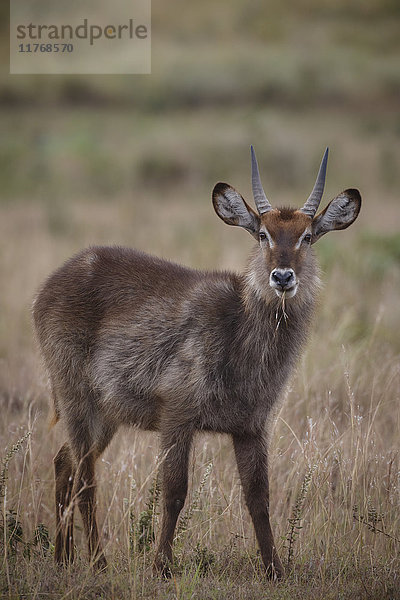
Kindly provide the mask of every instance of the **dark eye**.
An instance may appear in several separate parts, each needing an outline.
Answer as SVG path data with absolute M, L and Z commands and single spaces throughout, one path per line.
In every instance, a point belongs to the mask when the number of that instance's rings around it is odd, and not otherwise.
M 259 237 L 260 241 L 266 240 L 267 238 L 267 236 L 265 232 L 261 231 L 259 233 Z
M 310 242 L 311 244 L 312 238 L 311 234 L 306 234 L 303 238 L 303 240 L 304 242 L 309 244 Z

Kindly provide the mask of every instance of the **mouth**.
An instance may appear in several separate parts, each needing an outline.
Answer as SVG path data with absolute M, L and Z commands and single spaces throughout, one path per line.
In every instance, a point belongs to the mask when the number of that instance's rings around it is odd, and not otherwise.
M 273 285 L 271 286 L 274 290 L 278 297 L 281 298 L 284 296 L 286 298 L 291 298 L 295 296 L 297 292 L 298 287 L 298 283 L 296 282 L 293 286 L 286 288 L 282 288 L 282 286 L 277 286 Z

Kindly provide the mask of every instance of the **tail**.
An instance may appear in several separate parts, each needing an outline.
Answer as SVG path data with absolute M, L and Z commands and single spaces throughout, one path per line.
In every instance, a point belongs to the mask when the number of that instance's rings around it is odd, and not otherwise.
M 60 416 L 56 410 L 54 409 L 52 413 L 53 414 L 49 416 L 49 420 L 48 427 L 50 429 L 54 427 L 56 425 L 60 418 Z
M 52 385 L 51 384 L 52 397 L 53 401 L 52 412 L 50 416 L 49 414 L 48 427 L 49 429 L 53 428 L 56 425 L 60 418 L 60 413 L 57 404 L 57 398 L 54 390 L 54 386 Z

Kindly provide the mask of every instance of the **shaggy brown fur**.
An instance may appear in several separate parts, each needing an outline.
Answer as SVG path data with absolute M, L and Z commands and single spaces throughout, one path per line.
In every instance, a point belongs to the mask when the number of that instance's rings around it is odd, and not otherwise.
M 92 247 L 71 258 L 45 282 L 34 304 L 34 319 L 37 336 L 50 378 L 56 419 L 62 419 L 69 441 L 62 447 L 55 458 L 57 530 L 55 554 L 57 563 L 73 560 L 73 498 L 77 501 L 82 516 L 91 558 L 99 568 L 106 565 L 99 541 L 95 511 L 95 463 L 121 425 L 128 424 L 144 429 L 159 431 L 164 455 L 163 469 L 164 509 L 155 566 L 166 574 L 172 559 L 172 542 L 177 519 L 186 499 L 188 479 L 188 462 L 193 435 L 197 431 L 225 432 L 231 435 L 247 505 L 251 515 L 267 574 L 280 576 L 283 570 L 276 552 L 269 519 L 268 462 L 266 421 L 284 386 L 306 340 L 318 289 L 317 265 L 309 243 L 296 250 L 294 246 L 306 226 L 312 227 L 312 219 L 297 211 L 277 209 L 261 218 L 253 213 L 246 227 L 255 237 L 260 227 L 268 227 L 275 241 L 272 249 L 260 242 L 254 249 L 245 274 L 195 271 L 130 249 L 115 247 Z M 273 265 L 294 267 L 299 283 L 297 294 L 283 303 L 268 282 Z

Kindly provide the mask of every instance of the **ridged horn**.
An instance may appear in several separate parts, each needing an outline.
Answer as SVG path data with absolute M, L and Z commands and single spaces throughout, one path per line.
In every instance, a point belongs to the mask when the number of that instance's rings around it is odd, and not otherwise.
M 260 215 L 261 215 L 273 209 L 267 198 L 264 192 L 261 182 L 259 172 L 258 165 L 255 153 L 253 146 L 251 146 L 251 156 L 252 178 L 252 185 L 253 197 L 258 211 Z
M 300 211 L 304 213 L 313 218 L 319 206 L 323 194 L 325 182 L 328 154 L 329 149 L 327 147 L 322 159 L 317 178 L 312 191 L 309 197 L 304 205 Z

